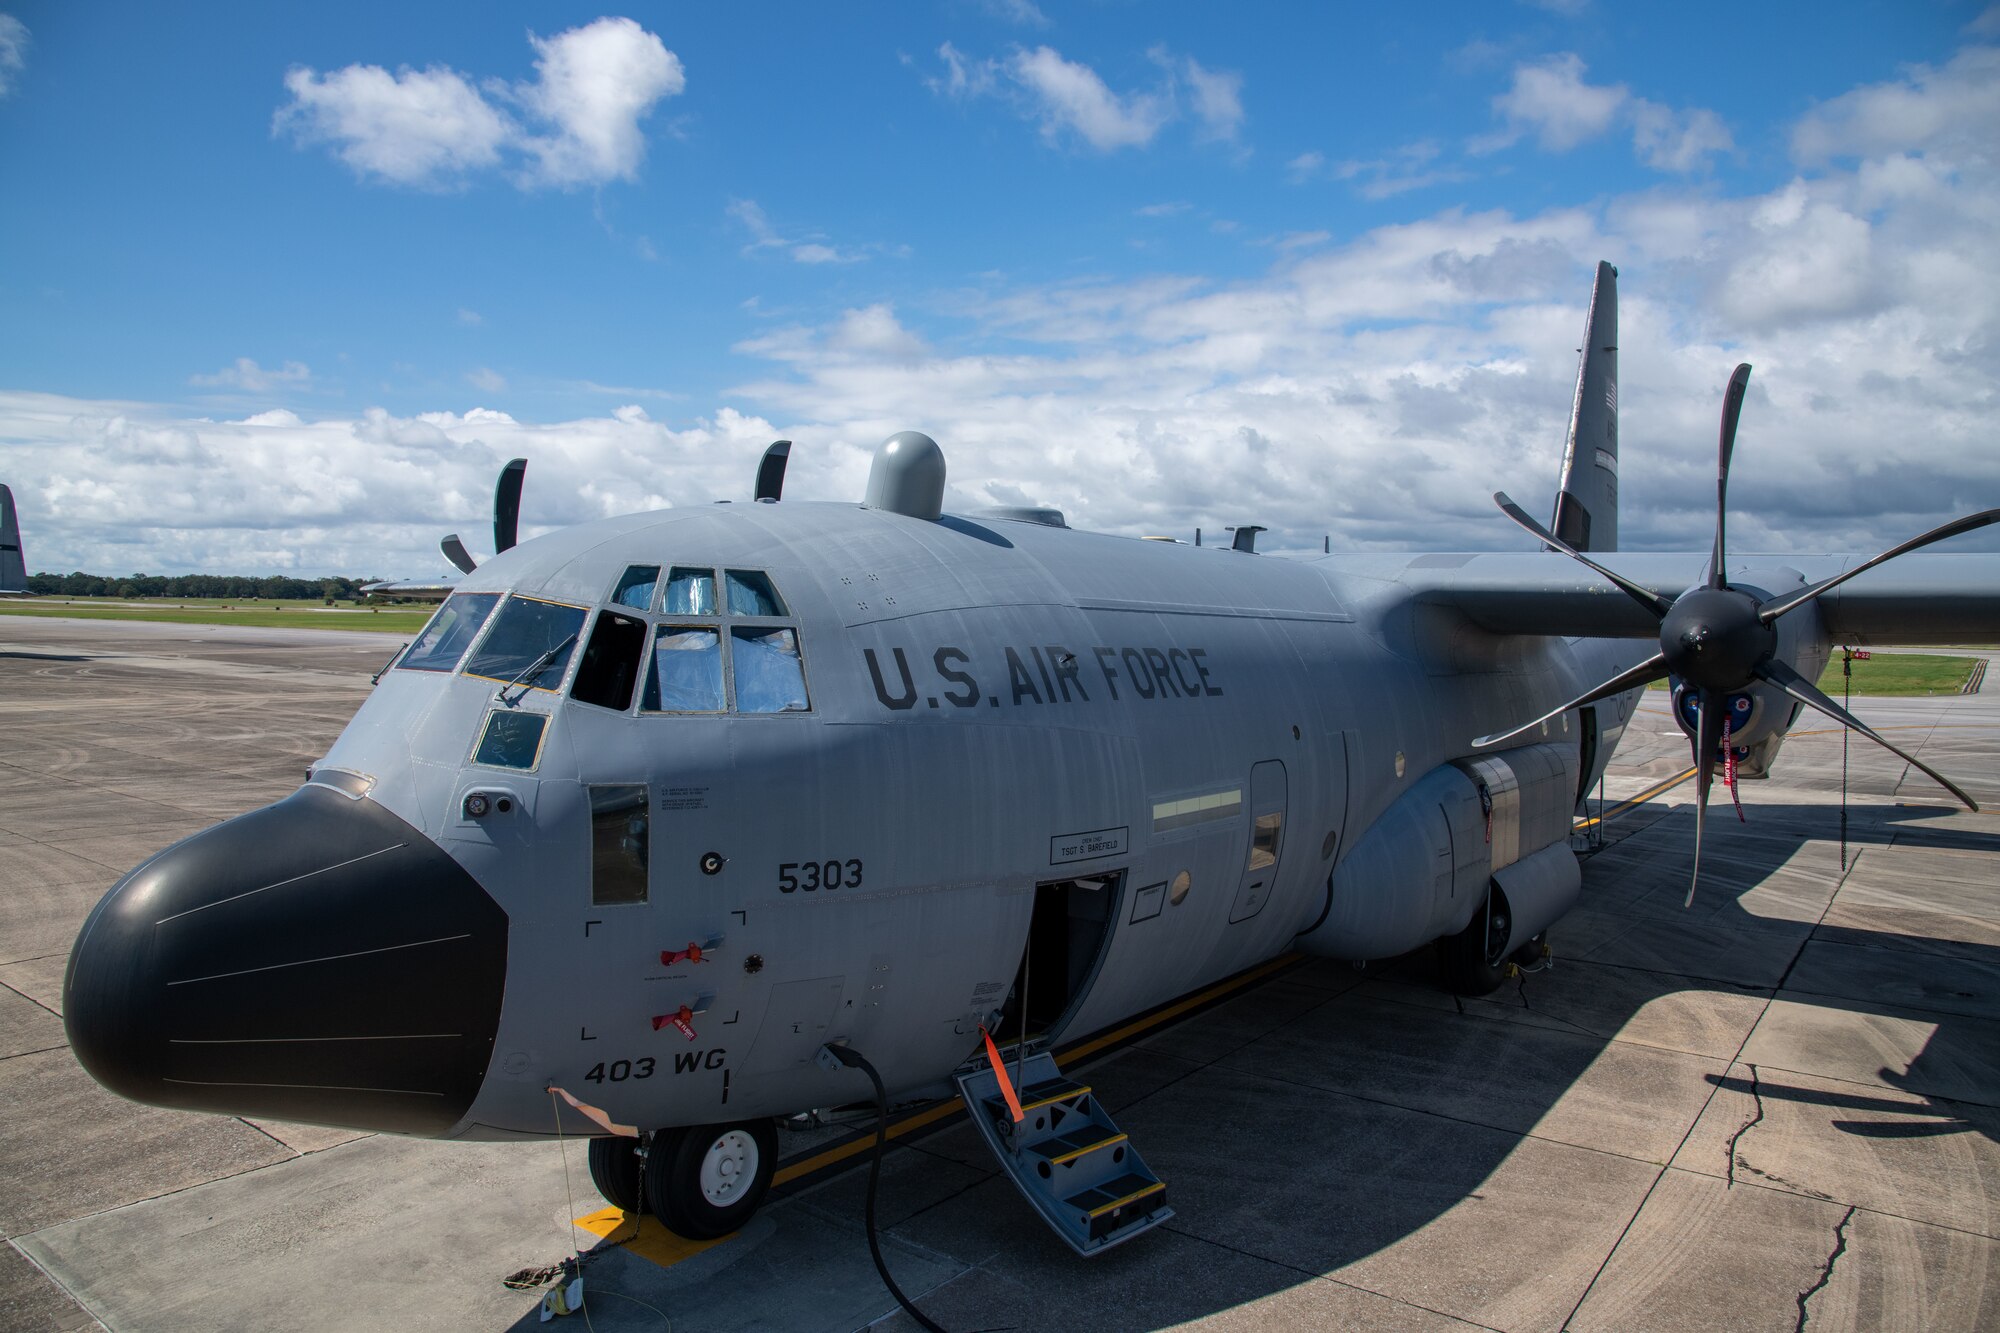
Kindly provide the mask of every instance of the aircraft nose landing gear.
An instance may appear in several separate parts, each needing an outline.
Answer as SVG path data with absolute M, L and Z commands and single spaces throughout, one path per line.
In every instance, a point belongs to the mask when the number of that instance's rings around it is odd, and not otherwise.
M 634 1140 L 618 1137 L 592 1139 L 588 1152 L 592 1180 L 605 1200 L 629 1214 L 648 1211 L 670 1230 L 687 1239 L 716 1239 L 740 1228 L 753 1215 L 770 1186 L 776 1163 L 776 1132 L 771 1120 L 659 1130 L 650 1136 L 643 1155 Z

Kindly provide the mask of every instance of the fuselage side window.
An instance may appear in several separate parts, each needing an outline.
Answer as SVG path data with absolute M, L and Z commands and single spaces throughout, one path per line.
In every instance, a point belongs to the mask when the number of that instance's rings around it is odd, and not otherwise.
M 579 701 L 622 712 L 631 705 L 645 646 L 647 627 L 643 620 L 606 609 L 600 612 L 583 653 L 570 697 Z
M 1246 869 L 1252 871 L 1264 869 L 1276 864 L 1281 848 L 1282 829 L 1284 816 L 1279 812 L 1255 816 L 1251 846 Z
M 740 713 L 765 713 L 807 710 L 808 701 L 796 630 L 790 627 L 759 627 L 735 626 L 731 631 L 736 707 Z
M 642 703 L 642 712 L 722 712 L 726 707 L 720 635 L 716 626 L 662 624 L 656 630 Z
M 736 615 L 767 617 L 778 617 L 786 614 L 784 605 L 767 574 L 762 571 L 726 570 L 726 584 L 729 614 Z
M 467 675 L 551 691 L 559 687 L 584 623 L 586 611 L 580 607 L 513 594 L 499 612 L 492 628 L 466 665 Z
M 592 905 L 644 903 L 648 898 L 647 879 L 649 856 L 649 792 L 645 785 L 593 785 L 588 788 L 591 812 Z
M 644 612 L 650 609 L 661 570 L 659 565 L 632 565 L 625 570 L 614 590 L 610 599 L 613 604 Z
M 715 578 L 713 569 L 677 566 L 672 568 L 667 586 L 663 610 L 668 615 L 714 615 L 718 613 Z
M 440 672 L 451 672 L 486 622 L 501 595 L 496 593 L 461 593 L 451 594 L 398 662 L 399 668 Z

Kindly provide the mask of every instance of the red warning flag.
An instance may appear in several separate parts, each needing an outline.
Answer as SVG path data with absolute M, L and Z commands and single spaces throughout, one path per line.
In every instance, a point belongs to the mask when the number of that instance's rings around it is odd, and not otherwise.
M 660 958 L 663 965 L 672 966 L 681 962 L 700 963 L 705 961 L 702 948 L 698 943 L 690 942 L 684 951 L 661 951 Z
M 981 1025 L 980 1029 L 989 1061 L 995 1073 L 998 1085 L 1008 1106 L 1015 1124 L 1022 1122 L 1025 1117 L 1018 1098 L 990 1033 Z
M 657 1032 L 670 1024 L 677 1029 L 690 1041 L 696 1040 L 697 1034 L 691 1023 L 693 1012 L 689 1006 L 683 1004 L 675 1014 L 653 1016 L 652 1022 L 653 1029 Z

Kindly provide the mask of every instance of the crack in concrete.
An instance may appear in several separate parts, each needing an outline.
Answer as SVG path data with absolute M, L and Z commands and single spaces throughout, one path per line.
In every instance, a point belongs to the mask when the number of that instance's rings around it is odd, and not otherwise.
M 1812 1286 L 1800 1292 L 1797 1299 L 1798 1319 L 1794 1333 L 1804 1333 L 1809 1319 L 1808 1303 L 1811 1298 L 1827 1286 L 1830 1281 L 1835 1264 L 1847 1249 L 1847 1229 L 1858 1208 L 1850 1204 L 1835 1230 L 1835 1246 L 1825 1261 L 1818 1279 Z
M 1752 1062 L 1748 1066 L 1751 1076 L 1751 1093 L 1755 1101 L 1755 1115 L 1741 1126 L 1731 1137 L 1727 1146 L 1727 1185 L 1732 1189 L 1736 1181 L 1736 1172 L 1739 1161 L 1738 1144 L 1744 1135 L 1762 1121 L 1765 1111 L 1761 1096 L 1757 1066 Z

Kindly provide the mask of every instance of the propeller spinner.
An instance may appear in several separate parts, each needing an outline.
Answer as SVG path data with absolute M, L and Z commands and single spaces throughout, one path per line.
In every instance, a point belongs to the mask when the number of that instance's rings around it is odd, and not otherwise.
M 1565 712 L 1672 675 L 1682 680 L 1698 699 L 1698 734 L 1694 742 L 1696 770 L 1696 824 L 1694 860 L 1686 903 L 1691 905 L 1698 880 L 1703 827 L 1716 764 L 1721 751 L 1729 696 L 1757 681 L 1765 682 L 1894 753 L 1944 787 L 1972 811 L 1979 807 L 1958 785 L 1868 727 L 1777 657 L 1776 620 L 1859 574 L 1904 553 L 2000 521 L 2000 508 L 1957 519 L 1898 545 L 1831 578 L 1765 602 L 1727 583 L 1725 532 L 1727 484 L 1736 433 L 1751 366 L 1747 363 L 1736 366 L 1726 390 L 1720 425 L 1714 541 L 1705 583 L 1670 601 L 1594 561 L 1555 536 L 1501 492 L 1493 498 L 1507 516 L 1551 548 L 1575 558 L 1652 611 L 1660 620 L 1659 651 L 1643 662 L 1520 727 L 1474 740 L 1474 747 L 1490 747 L 1517 738 Z

